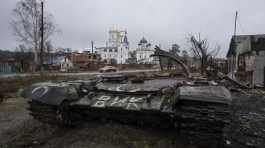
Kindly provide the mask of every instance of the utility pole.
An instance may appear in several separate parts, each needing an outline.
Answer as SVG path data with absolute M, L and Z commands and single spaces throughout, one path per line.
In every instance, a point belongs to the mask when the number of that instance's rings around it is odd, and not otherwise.
M 236 35 L 237 25 L 237 21 L 238 13 L 236 10 L 235 18 L 234 31 L 234 38 Z
M 41 2 L 41 29 L 40 27 L 41 31 L 41 42 L 40 57 L 40 70 L 42 74 L 43 70 L 43 54 L 44 42 L 44 38 L 43 40 L 44 36 L 44 18 L 43 14 L 44 16 L 43 12 L 44 14 L 43 7 L 43 0 Z
M 233 48 L 236 48 L 236 35 L 237 31 L 236 33 L 237 29 L 237 23 L 238 13 L 236 10 L 235 18 L 234 29 L 234 33 L 233 40 L 232 40 L 234 43 L 235 47 Z M 231 70 L 232 74 L 232 79 L 234 79 L 235 75 L 234 77 L 235 73 L 235 71 L 237 62 L 236 58 L 238 57 L 233 57 L 232 68 L 232 72 Z
M 91 45 L 92 51 L 91 51 L 93 55 L 94 42 L 92 41 L 91 41 Z

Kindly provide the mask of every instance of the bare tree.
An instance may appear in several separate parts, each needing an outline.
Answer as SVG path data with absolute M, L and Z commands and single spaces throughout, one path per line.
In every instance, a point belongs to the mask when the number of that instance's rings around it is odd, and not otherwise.
M 40 52 L 41 36 L 41 29 L 40 31 L 41 25 L 41 4 L 39 0 L 20 0 L 16 5 L 15 9 L 13 9 L 13 17 L 11 23 L 13 30 L 14 34 L 20 42 L 21 42 L 32 48 L 33 48 L 34 54 L 34 60 L 35 64 L 38 64 L 38 53 Z M 51 14 L 45 13 L 44 18 L 44 42 L 48 41 L 49 37 L 56 31 L 56 27 L 54 23 L 52 18 L 53 18 Z
M 180 46 L 177 44 L 172 44 L 172 46 L 170 50 L 168 51 L 171 53 L 177 56 L 179 55 L 180 51 Z
M 206 38 L 202 39 L 201 38 L 199 33 L 199 37 L 198 35 L 197 39 L 195 35 L 190 35 L 189 40 L 189 41 L 191 44 L 191 49 L 190 49 L 194 57 L 200 60 L 201 62 L 201 74 L 205 75 L 204 74 L 206 73 L 206 69 L 209 65 L 210 64 L 210 60 L 216 57 L 218 54 L 220 50 L 220 45 L 216 45 L 211 51 L 209 48 L 209 43 L 207 39 Z
M 45 44 L 44 49 L 45 47 L 45 51 L 48 53 L 51 53 L 53 50 L 53 46 L 51 42 L 52 41 L 46 41 Z
M 16 48 L 14 53 L 14 57 L 17 63 L 18 61 L 19 65 L 20 66 L 16 65 L 18 66 L 17 68 L 20 72 L 24 72 L 29 71 L 30 67 L 30 63 L 32 62 L 33 56 L 32 52 L 30 52 L 30 48 L 29 50 L 25 45 L 21 44 L 17 47 Z
M 183 62 L 186 64 L 188 64 L 188 60 L 189 56 L 187 51 L 186 50 L 182 50 Z

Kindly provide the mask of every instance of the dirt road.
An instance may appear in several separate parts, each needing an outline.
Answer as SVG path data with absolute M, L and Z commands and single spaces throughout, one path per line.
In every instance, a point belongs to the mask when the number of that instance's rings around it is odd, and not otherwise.
M 86 72 L 70 73 L 46 73 L 46 75 L 50 75 L 50 76 L 54 75 L 59 76 L 92 76 L 104 74 L 120 74 L 135 73 L 152 72 L 160 71 L 157 69 L 135 69 L 133 70 L 123 70 L 112 73 L 101 73 L 97 71 Z M 38 73 L 33 74 L 31 73 L 15 73 L 13 74 L 0 74 L 0 78 L 5 78 L 20 77 L 37 76 L 41 75 Z

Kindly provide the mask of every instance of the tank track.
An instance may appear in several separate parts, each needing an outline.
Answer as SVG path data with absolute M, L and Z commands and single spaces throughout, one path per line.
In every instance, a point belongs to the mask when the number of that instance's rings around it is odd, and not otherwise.
M 85 123 L 85 120 L 91 122 L 101 122 L 106 123 L 113 122 L 145 128 L 169 129 L 170 132 L 174 132 L 183 137 L 182 141 L 186 143 L 207 146 L 211 143 L 210 145 L 214 145 L 221 148 L 225 145 L 224 127 L 230 124 L 229 114 L 228 110 L 221 106 L 208 106 L 194 103 L 181 104 L 176 111 L 173 119 L 165 118 L 157 122 L 152 121 L 157 121 L 156 119 L 147 115 L 139 119 L 136 115 L 130 114 L 129 116 L 123 115 L 116 113 L 116 115 L 111 112 L 106 113 L 106 111 L 101 110 L 102 116 L 98 116 L 93 112 L 89 111 L 86 107 L 81 108 L 77 106 L 70 108 L 62 108 L 65 110 L 61 110 L 66 114 L 59 114 L 60 108 L 55 106 L 45 104 L 34 101 L 29 101 L 30 107 L 28 108 L 32 117 L 40 122 L 62 127 L 73 127 Z M 136 120 L 131 120 L 132 115 Z
M 46 123 L 52 125 L 67 127 L 73 127 L 73 126 L 78 124 L 80 120 L 77 119 L 78 116 L 69 110 L 69 103 L 67 102 L 63 102 L 59 107 L 57 106 L 49 105 L 35 101 L 28 101 L 29 105 L 28 109 L 30 112 L 29 114 L 35 119 L 43 123 Z
M 35 119 L 40 121 L 44 123 L 53 124 L 57 124 L 59 123 L 55 121 L 57 120 L 56 113 L 57 107 L 55 106 L 48 105 L 34 101 L 29 101 L 28 104 L 29 102 L 29 106 L 28 110 L 31 112 L 29 114 Z
M 176 111 L 176 117 L 179 122 L 180 120 L 180 123 L 181 129 L 190 128 L 191 128 L 195 131 L 207 131 L 207 133 L 213 133 L 222 132 L 224 127 L 230 124 L 231 121 L 230 116 L 231 116 L 229 107 L 227 106 L 223 106 L 210 104 L 202 103 L 189 102 L 183 103 L 184 102 L 177 104 Z
M 30 107 L 28 108 L 31 116 L 35 119 L 45 123 L 58 126 L 71 127 L 80 124 L 84 123 L 84 120 L 95 121 L 112 122 L 116 122 L 124 124 L 134 125 L 146 128 L 154 128 L 152 127 L 164 128 L 176 131 L 176 132 L 186 136 L 190 137 L 194 143 L 200 143 L 203 141 L 209 142 L 209 139 L 224 143 L 224 134 L 223 136 L 224 127 L 231 123 L 228 117 L 230 116 L 228 108 L 221 106 L 216 106 L 203 104 L 189 103 L 179 103 L 175 110 L 176 114 L 170 116 L 174 118 L 164 118 L 158 121 L 157 118 L 152 118 L 156 116 L 145 115 L 141 113 L 142 117 L 138 115 L 141 112 L 137 112 L 137 114 L 126 114 L 119 112 L 111 111 L 101 110 L 101 115 L 96 111 L 88 110 L 88 108 L 84 107 L 75 106 L 71 108 L 64 108 L 63 112 L 66 112 L 66 114 L 59 113 L 60 107 L 45 104 L 34 101 L 29 101 Z M 162 117 L 163 115 L 157 117 L 159 118 Z

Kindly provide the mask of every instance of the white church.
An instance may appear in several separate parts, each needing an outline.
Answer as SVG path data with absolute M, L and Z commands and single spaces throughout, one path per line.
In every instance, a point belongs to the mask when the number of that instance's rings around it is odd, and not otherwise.
M 151 48 L 151 44 L 143 37 L 138 44 L 138 48 L 136 49 L 136 53 L 137 63 L 140 64 L 154 64 L 155 62 L 153 57 L 149 57 L 154 54 L 154 49 Z
M 113 27 L 109 31 L 109 38 L 107 42 L 105 47 L 100 47 L 96 48 L 98 54 L 100 54 L 102 60 L 104 60 L 108 62 L 109 63 L 114 60 L 118 64 L 125 64 L 127 59 L 129 58 L 129 43 L 127 37 L 127 31 L 121 30 L 118 29 Z

